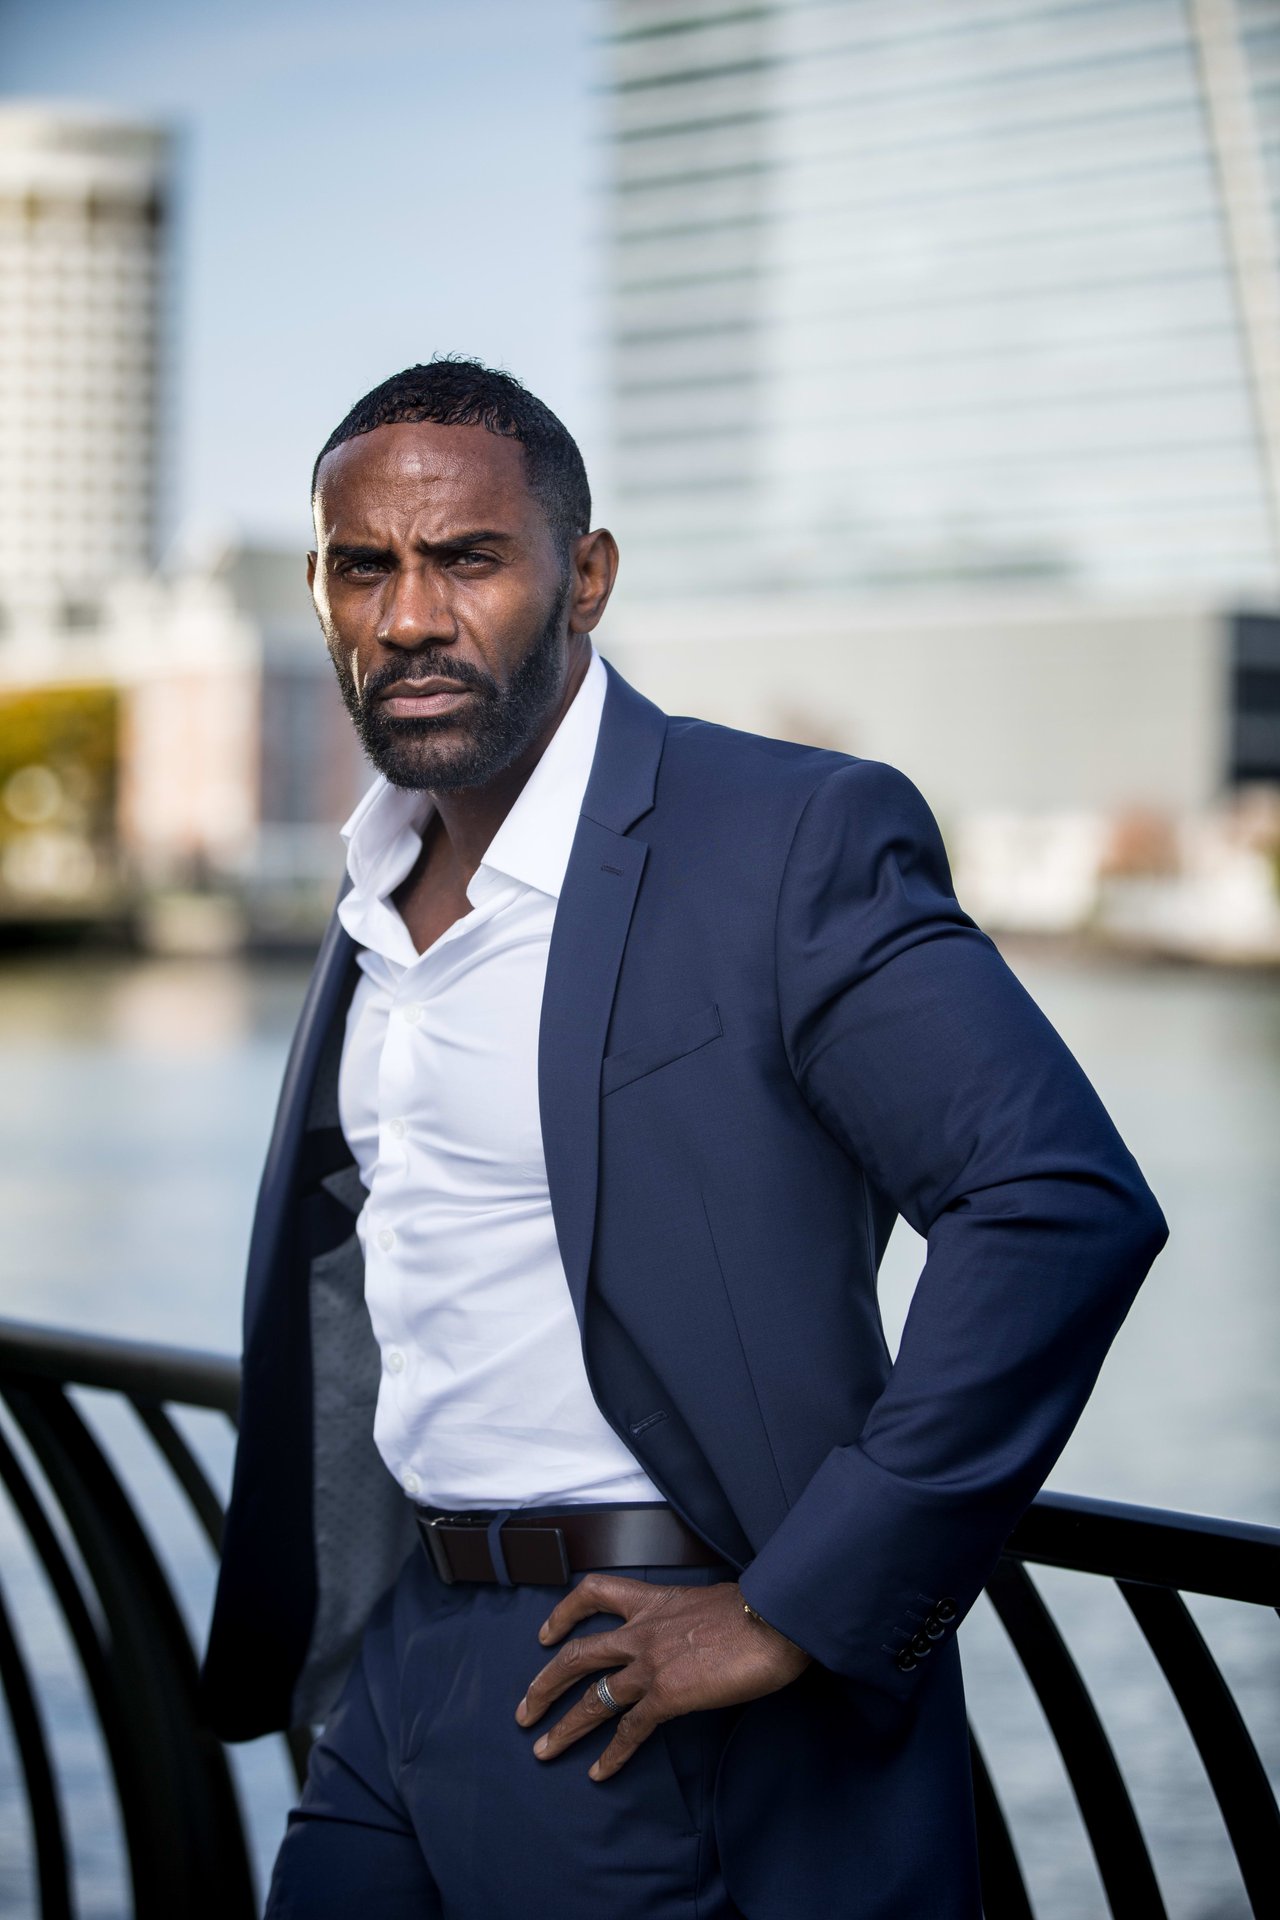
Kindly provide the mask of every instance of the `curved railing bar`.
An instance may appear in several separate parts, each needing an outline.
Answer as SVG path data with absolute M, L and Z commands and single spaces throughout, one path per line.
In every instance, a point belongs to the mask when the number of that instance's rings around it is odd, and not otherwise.
M 1005 1552 L 1025 1561 L 1274 1607 L 1280 1606 L 1280 1529 L 1199 1515 L 1166 1511 L 1053 1492 L 1041 1492 L 1022 1516 L 1006 1543 Z
M 1021 1517 L 1006 1545 L 1006 1552 L 1021 1560 L 1280 1607 L 1280 1529 L 1043 1490 Z M 0 1317 L 0 1375 L 11 1372 L 27 1377 L 112 1390 L 151 1404 L 184 1403 L 236 1416 L 239 1394 L 239 1363 L 227 1355 L 90 1335 Z
M 23 1774 L 31 1816 L 41 1920 L 73 1920 L 65 1836 L 59 1793 L 49 1756 L 42 1718 L 27 1668 L 0 1589 L 0 1681 Z
M 165 1409 L 134 1399 L 132 1405 L 185 1492 L 212 1547 L 220 1555 L 225 1523 L 225 1515 L 215 1492 L 201 1466 Z M 295 1783 L 300 1790 L 305 1782 L 312 1739 L 308 1728 L 294 1728 L 284 1734 Z
M 160 1403 L 176 1402 L 221 1412 L 234 1424 L 238 1413 L 240 1371 L 238 1362 L 222 1355 L 91 1335 L 0 1318 L 0 1379 L 7 1372 L 23 1378 L 43 1379 L 60 1386 L 74 1384 L 128 1395 L 136 1412 L 182 1486 L 210 1543 L 220 1552 L 224 1521 L 221 1505 L 201 1466 Z M 308 1729 L 298 1728 L 284 1734 L 292 1771 L 299 1788 L 305 1780 L 311 1737 Z
M 1280 1812 L 1265 1771 L 1235 1701 L 1191 1615 L 1177 1592 L 1120 1581 L 1118 1585 L 1146 1638 L 1181 1709 L 1220 1808 L 1255 1916 L 1274 1913 L 1280 1854 Z
M 166 1920 L 175 1910 L 196 1920 L 233 1920 L 254 1915 L 255 1904 L 243 1828 L 223 1749 L 213 1736 L 197 1728 L 195 1712 L 196 1664 L 176 1603 L 134 1510 L 89 1430 L 61 1391 L 9 1388 L 9 1402 L 74 1535 L 106 1618 L 112 1668 L 129 1701 L 134 1755 L 145 1748 L 141 1790 L 134 1803 L 141 1820 L 126 1821 L 136 1920 Z
M 1113 1915 L 1141 1913 L 1145 1920 L 1166 1920 L 1166 1911 L 1142 1833 L 1115 1756 L 1082 1677 L 1040 1593 L 1019 1561 L 1002 1555 L 987 1585 L 988 1593 L 1043 1708 L 1075 1795 Z
M 215 1553 L 221 1553 L 225 1519 L 224 1512 L 210 1481 L 165 1408 L 133 1398 L 131 1405 L 178 1481 Z
M 1035 1920 L 1008 1824 L 976 1737 L 971 1726 L 969 1734 L 984 1920 Z
M 177 1402 L 221 1412 L 234 1421 L 239 1408 L 239 1362 L 223 1355 L 86 1334 L 0 1318 L 0 1374 L 15 1372 L 29 1378 L 108 1389 L 152 1403 Z
M 0 1478 L 48 1578 L 74 1645 L 102 1732 L 126 1836 L 141 1825 L 139 1768 L 131 1745 L 129 1716 L 115 1676 L 108 1665 L 99 1632 L 64 1549 L 6 1436 L 0 1431 Z

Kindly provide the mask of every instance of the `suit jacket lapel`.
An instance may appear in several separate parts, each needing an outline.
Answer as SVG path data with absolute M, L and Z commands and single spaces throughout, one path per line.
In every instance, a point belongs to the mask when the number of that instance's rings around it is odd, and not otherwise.
M 580 1325 L 583 1317 L 594 1230 L 598 1177 L 600 1072 L 618 974 L 648 849 L 645 842 L 628 836 L 628 829 L 652 807 L 657 771 L 665 738 L 666 716 L 607 665 L 608 684 L 593 767 L 556 912 L 545 981 L 539 1039 L 539 1100 L 550 1197 L 560 1253 Z
M 247 1265 L 244 1319 L 246 1349 L 249 1344 L 259 1304 L 270 1288 L 273 1273 L 279 1272 L 282 1251 L 292 1227 L 294 1190 L 316 1073 L 335 1016 L 354 983 L 357 950 L 335 913 L 326 929 L 291 1045 L 258 1196 Z M 346 878 L 338 896 L 351 884 Z

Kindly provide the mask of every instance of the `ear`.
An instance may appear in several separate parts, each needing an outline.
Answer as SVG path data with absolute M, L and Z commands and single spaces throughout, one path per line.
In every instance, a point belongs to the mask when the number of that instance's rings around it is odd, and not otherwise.
M 589 633 L 597 626 L 605 611 L 618 572 L 619 554 L 616 542 L 608 529 L 599 529 L 578 538 L 571 549 L 572 584 L 569 611 L 569 633 Z

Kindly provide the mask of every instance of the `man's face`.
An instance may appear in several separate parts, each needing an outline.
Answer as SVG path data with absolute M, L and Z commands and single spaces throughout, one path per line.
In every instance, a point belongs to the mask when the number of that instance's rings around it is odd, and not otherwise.
M 550 721 L 565 687 L 576 573 L 557 548 L 543 509 L 528 487 L 521 445 L 481 427 L 421 423 L 383 426 L 336 447 L 321 464 L 315 505 L 317 552 L 309 557 L 308 578 L 346 705 L 372 764 L 396 786 L 443 791 L 482 786 L 517 759 Z

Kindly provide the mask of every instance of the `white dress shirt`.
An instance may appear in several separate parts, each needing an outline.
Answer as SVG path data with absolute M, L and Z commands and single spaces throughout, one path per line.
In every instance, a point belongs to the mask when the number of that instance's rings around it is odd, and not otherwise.
M 356 1223 L 365 1258 L 365 1295 L 383 1360 L 374 1438 L 384 1461 L 408 1494 L 421 1503 L 457 1509 L 663 1498 L 598 1410 L 588 1385 L 578 1327 L 555 1236 L 543 1150 L 537 1079 L 539 1023 L 548 949 L 556 908 L 593 759 L 607 683 L 604 665 L 594 650 L 584 681 L 466 889 L 472 908 L 419 955 L 391 896 L 416 863 L 433 803 L 426 794 L 375 781 L 343 828 L 352 886 L 338 907 L 339 918 L 359 948 L 360 973 L 347 1019 L 339 1082 L 339 1118 L 369 1196 Z

